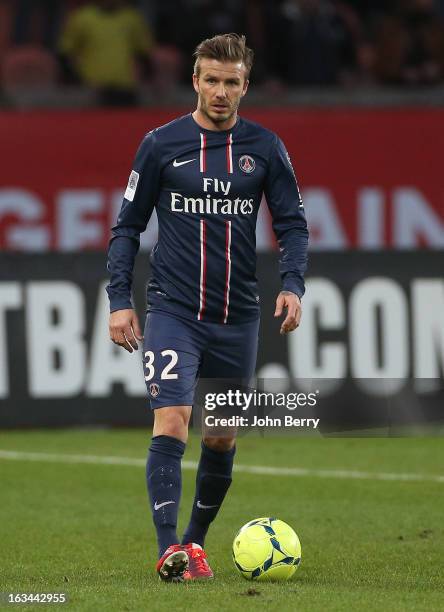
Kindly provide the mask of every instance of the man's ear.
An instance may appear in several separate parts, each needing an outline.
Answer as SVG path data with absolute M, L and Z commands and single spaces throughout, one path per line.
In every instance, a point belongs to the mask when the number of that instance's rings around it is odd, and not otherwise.
M 245 81 L 242 93 L 242 98 L 247 92 L 249 84 L 249 80 L 248 79 L 246 80 Z
M 197 92 L 195 93 L 199 93 L 199 76 L 194 73 L 193 74 L 192 77 L 194 90 Z

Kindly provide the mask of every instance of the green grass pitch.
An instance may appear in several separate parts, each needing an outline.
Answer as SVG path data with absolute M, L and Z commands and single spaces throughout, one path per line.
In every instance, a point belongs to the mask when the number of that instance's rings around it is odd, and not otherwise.
M 156 548 L 146 495 L 143 465 L 122 465 L 33 460 L 18 455 L 15 460 L 0 458 L 0 592 L 66 592 L 70 601 L 63 605 L 2 606 L 12 609 L 35 610 L 46 609 L 140 611 L 186 610 L 195 611 L 277 610 L 326 611 L 372 610 L 376 611 L 443 610 L 444 606 L 444 479 L 436 478 L 444 474 L 444 445 L 441 438 L 362 439 L 254 437 L 250 434 L 238 442 L 237 462 L 242 465 L 305 468 L 328 471 L 310 475 L 237 473 L 227 500 L 209 533 L 206 548 L 216 578 L 210 582 L 173 585 L 160 583 L 153 570 Z M 302 562 L 293 580 L 287 583 L 268 584 L 248 582 L 238 575 L 231 560 L 231 544 L 238 527 L 257 516 L 276 516 L 292 525 L 302 542 Z M 150 436 L 148 432 L 128 430 L 78 430 L 0 433 L 0 451 L 109 456 L 144 459 Z M 180 515 L 180 530 L 188 519 L 194 488 L 194 470 L 183 470 L 183 496 Z M 426 475 L 417 480 L 348 477 L 348 471 Z M 192 434 L 184 459 L 198 460 L 199 438 Z M 330 474 L 329 470 L 347 470 L 342 476 Z

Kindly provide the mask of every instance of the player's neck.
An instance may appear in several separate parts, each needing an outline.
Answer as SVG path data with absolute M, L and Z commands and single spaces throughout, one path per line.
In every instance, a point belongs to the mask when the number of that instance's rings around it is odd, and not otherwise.
M 223 122 L 214 122 L 205 114 L 198 107 L 192 114 L 192 116 L 195 121 L 201 128 L 214 131 L 224 131 L 232 129 L 236 125 L 238 114 L 237 116 L 237 112 L 227 120 Z

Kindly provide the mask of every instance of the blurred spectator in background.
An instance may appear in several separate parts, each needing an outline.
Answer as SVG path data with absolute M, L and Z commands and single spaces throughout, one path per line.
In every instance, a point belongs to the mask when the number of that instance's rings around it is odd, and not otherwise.
M 64 4 L 56 0 L 19 0 L 8 2 L 3 0 L 1 7 L 0 20 L 7 24 L 8 30 L 2 30 L 0 72 L 1 84 L 5 102 L 13 106 L 17 104 L 17 95 L 21 96 L 19 106 L 25 107 L 30 100 L 35 103 L 39 100 L 44 101 L 46 95 L 56 91 L 58 76 L 58 65 L 54 55 Z
M 355 53 L 352 34 L 343 18 L 332 3 L 327 0 L 284 0 L 277 11 L 269 34 L 275 42 L 271 68 L 279 78 L 291 85 L 313 85 L 322 86 L 341 83 L 346 76 L 347 71 L 353 70 L 355 65 Z
M 175 48 L 182 56 L 182 81 L 188 84 L 191 76 L 194 63 L 192 55 L 198 41 L 220 33 L 229 32 L 244 32 L 244 23 L 242 18 L 245 3 L 238 0 L 169 0 L 164 2 L 160 1 L 156 2 L 155 21 L 156 41 L 164 48 Z
M 49 49 L 55 51 L 60 24 L 63 3 L 58 0 L 16 0 L 15 14 L 13 27 L 12 40 L 13 44 L 18 45 L 29 44 L 42 45 Z
M 65 78 L 72 79 L 74 75 L 82 83 L 95 89 L 98 93 L 99 103 L 108 106 L 125 106 L 137 104 L 138 98 L 139 70 L 148 70 L 150 53 L 153 45 L 153 36 L 142 14 L 125 0 L 98 0 L 71 12 L 61 36 L 60 49 Z
M 376 41 L 377 56 L 376 71 L 381 81 L 385 83 L 419 85 L 432 84 L 442 80 L 444 73 L 444 25 L 438 14 L 439 5 L 433 0 L 399 0 L 395 3 L 395 9 L 389 14 L 384 15 L 381 19 Z
M 160 97 L 174 99 L 178 86 L 189 81 L 193 65 L 192 55 L 197 41 L 224 32 L 243 32 L 255 50 L 255 66 L 252 80 L 254 88 L 264 84 L 269 97 L 293 87 L 353 87 L 389 85 L 402 86 L 418 86 L 444 82 L 444 0 L 95 0 L 0 0 L 0 76 L 4 92 L 46 89 L 56 91 L 60 81 L 55 60 L 58 52 L 64 83 L 79 83 L 98 92 L 99 103 L 106 105 L 132 105 L 137 103 L 141 78 L 149 76 L 156 102 Z

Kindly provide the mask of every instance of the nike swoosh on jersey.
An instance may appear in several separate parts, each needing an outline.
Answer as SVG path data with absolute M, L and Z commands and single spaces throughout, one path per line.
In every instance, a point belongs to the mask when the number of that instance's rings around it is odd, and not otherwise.
M 200 500 L 198 500 L 196 505 L 197 505 L 198 508 L 203 509 L 210 509 L 219 507 L 219 505 L 205 505 L 201 504 Z
M 190 163 L 194 161 L 196 161 L 196 159 L 192 159 L 178 162 L 175 158 L 173 162 L 173 167 L 179 167 L 186 164 Z
M 163 502 L 159 504 L 156 501 L 154 505 L 154 510 L 157 510 L 166 505 L 170 504 L 174 504 L 175 502 L 176 501 L 173 500 L 169 501 Z

